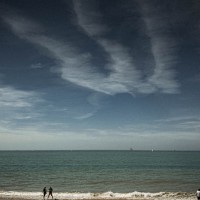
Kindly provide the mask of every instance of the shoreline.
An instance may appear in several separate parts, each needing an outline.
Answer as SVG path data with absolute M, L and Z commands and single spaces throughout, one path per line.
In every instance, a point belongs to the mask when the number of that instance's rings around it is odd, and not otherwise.
M 160 197 L 154 198 L 155 197 L 148 198 L 150 197 L 143 198 L 145 197 L 138 198 L 140 197 L 134 198 L 100 198 L 84 199 L 75 199 L 78 200 L 196 200 L 196 199 L 195 195 L 194 197 L 181 197 L 177 198 L 179 197 L 174 198 L 170 197 Z M 0 197 L 0 200 L 43 200 L 43 199 L 42 195 L 41 197 L 33 198 L 14 197 Z M 69 198 L 52 198 L 54 199 L 48 198 L 50 199 L 44 199 L 47 200 L 72 200 Z
M 108 192 L 104 193 L 53 193 L 53 199 L 54 200 L 162 200 L 160 199 L 169 200 L 196 200 L 196 196 L 195 193 L 179 192 L 169 192 L 149 193 L 136 192 L 128 193 L 119 193 Z M 8 192 L 4 191 L 0 191 L 0 200 L 43 200 L 43 196 L 42 192 L 18 192 L 10 191 Z M 52 198 L 47 198 L 47 194 L 45 200 L 51 200 Z
M 29 200 L 31 199 L 27 198 L 15 197 L 0 197 L 0 200 Z M 121 198 L 112 198 L 112 200 L 129 200 L 131 199 Z M 69 199 L 62 199 L 52 198 L 54 199 L 48 198 L 50 199 L 44 199 L 47 200 L 71 200 Z M 43 200 L 43 199 L 41 196 L 40 198 L 36 198 L 30 200 L 42 200 Z M 147 200 L 144 198 L 137 198 L 137 200 Z M 91 199 L 94 200 L 107 200 L 109 199 L 104 199 L 100 198 L 102 199 Z M 92 200 L 90 199 L 83 199 L 86 200 Z M 76 199 L 79 200 L 84 200 L 82 199 Z

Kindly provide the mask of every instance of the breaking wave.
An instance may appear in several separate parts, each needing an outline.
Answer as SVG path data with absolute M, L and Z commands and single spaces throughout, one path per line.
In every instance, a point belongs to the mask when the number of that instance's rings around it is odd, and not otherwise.
M 58 200 L 60 199 L 64 199 L 68 200 L 68 199 L 72 200 L 83 199 L 164 199 L 172 200 L 177 199 L 181 199 L 185 200 L 188 199 L 192 200 L 196 198 L 194 193 L 180 192 L 173 192 L 175 193 L 169 192 L 148 193 L 142 192 L 137 192 L 137 191 L 129 193 L 114 193 L 110 191 L 109 192 L 99 193 L 54 193 L 54 199 Z M 42 197 L 42 193 L 40 192 L 25 192 L 5 191 L 0 191 L 0 197 L 5 198 L 10 198 L 31 199 L 37 199 Z

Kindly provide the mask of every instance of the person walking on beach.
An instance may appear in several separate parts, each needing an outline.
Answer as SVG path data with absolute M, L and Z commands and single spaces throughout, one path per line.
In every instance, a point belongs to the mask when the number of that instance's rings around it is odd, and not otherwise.
M 48 199 L 50 195 L 51 196 L 53 200 L 53 196 L 52 192 L 53 194 L 53 190 L 51 186 L 49 189 Z
M 197 199 L 200 200 L 200 189 L 198 189 L 196 193 Z
M 43 190 L 43 198 L 44 200 L 47 192 L 47 191 L 46 187 L 44 187 Z

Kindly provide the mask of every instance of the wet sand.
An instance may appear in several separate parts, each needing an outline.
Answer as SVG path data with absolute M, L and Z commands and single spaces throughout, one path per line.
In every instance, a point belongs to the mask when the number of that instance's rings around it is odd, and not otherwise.
M 94 198 L 90 199 L 75 199 L 78 200 L 196 200 L 196 199 L 195 195 L 194 197 L 180 198 L 155 198 L 151 197 L 153 198 L 146 197 L 148 198 L 141 197 L 143 198 L 118 198 L 119 199 L 115 198 L 109 198 L 93 199 Z M 43 200 L 43 198 L 42 197 L 34 198 L 30 198 L 14 197 L 0 197 L 0 200 Z M 70 199 L 62 199 L 52 198 L 54 199 L 48 198 L 50 199 L 44 199 L 47 200 L 72 200 Z
M 0 200 L 43 200 L 43 198 L 33 198 L 29 199 L 29 198 L 13 197 L 0 197 Z M 115 199 L 106 199 L 100 198 L 102 199 L 75 199 L 78 200 L 132 200 L 130 199 L 123 198 Z M 154 200 L 154 198 L 132 198 L 135 200 L 148 200 L 146 199 L 150 200 Z M 47 200 L 71 200 L 69 199 L 62 199 L 52 198 L 54 199 L 48 198 L 50 199 L 44 199 Z

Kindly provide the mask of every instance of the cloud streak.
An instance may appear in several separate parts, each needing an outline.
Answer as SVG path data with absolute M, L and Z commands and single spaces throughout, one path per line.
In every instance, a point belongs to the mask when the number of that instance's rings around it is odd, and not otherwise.
M 0 86 L 0 107 L 1 111 L 0 120 L 0 133 L 7 133 L 7 129 L 8 130 L 12 131 L 21 127 L 24 127 L 26 122 L 29 122 L 36 119 L 38 120 L 42 115 L 36 109 L 39 104 L 44 103 L 44 101 L 41 97 L 41 95 L 33 91 L 25 91 L 8 86 Z
M 169 35 L 170 26 L 169 27 L 167 18 L 163 16 L 164 14 L 157 8 L 156 10 L 150 2 L 146 1 L 138 1 L 140 6 L 141 10 L 142 17 L 144 21 L 146 29 L 146 33 L 150 39 L 151 49 L 155 64 L 152 75 L 148 78 L 148 82 L 157 88 L 163 91 L 163 93 L 177 93 L 178 91 L 179 85 L 175 79 L 176 72 L 172 69 L 177 60 L 176 53 L 177 44 Z
M 181 132 L 185 132 L 187 131 L 193 133 L 199 133 L 200 129 L 200 118 L 196 116 L 182 116 L 180 117 L 175 117 L 164 119 L 156 120 L 156 121 L 159 125 L 159 126 L 163 127 L 167 127 L 167 129 L 176 130 Z
M 11 87 L 5 86 L 4 87 L 0 87 L 0 108 L 10 107 L 15 108 L 24 108 L 31 107 L 37 102 L 41 101 L 41 100 L 38 94 L 34 93 L 36 92 L 18 90 Z
M 102 47 L 109 57 L 109 62 L 106 67 L 111 71 L 110 73 L 103 82 L 103 86 L 105 91 L 110 91 L 108 92 L 112 94 L 123 93 L 129 93 L 133 94 L 137 92 L 138 86 L 140 83 L 140 72 L 135 68 L 133 60 L 129 54 L 128 49 L 124 47 L 118 43 L 114 41 L 110 41 L 105 38 L 104 34 L 110 29 L 104 25 L 100 24 L 101 18 L 100 19 L 101 14 L 95 8 L 95 7 L 88 9 L 88 5 L 78 0 L 74 0 L 74 9 L 76 13 L 78 26 L 79 25 L 88 36 L 95 39 L 98 44 Z
M 161 25 L 164 23 L 159 21 L 159 16 L 151 14 L 155 11 L 145 4 L 145 9 L 142 9 L 142 13 L 145 24 L 146 25 L 147 33 L 150 38 L 151 44 L 151 48 L 155 63 L 155 66 L 153 71 L 153 75 L 149 76 L 145 81 L 141 79 L 142 72 L 135 67 L 134 62 L 129 53 L 126 49 L 117 43 L 108 41 L 104 37 L 105 32 L 108 31 L 108 28 L 100 23 L 100 15 L 97 10 L 93 7 L 93 10 L 89 10 L 84 1 L 84 3 L 79 0 L 74 0 L 74 6 L 79 26 L 83 28 L 87 35 L 95 39 L 104 49 L 110 56 L 112 61 L 110 65 L 110 69 L 113 69 L 112 73 L 109 77 L 112 83 L 115 79 L 121 84 L 126 92 L 131 93 L 153 93 L 159 91 L 166 93 L 177 93 L 179 85 L 175 79 L 175 73 L 173 69 L 172 70 L 172 65 L 176 59 L 175 55 L 175 42 L 171 38 L 167 37 L 164 33 L 168 29 L 167 25 Z M 149 11 L 151 15 L 149 17 Z
M 20 16 L 4 16 L 4 20 L 15 34 L 19 37 L 28 41 L 39 47 L 46 49 L 50 57 L 55 59 L 61 67 L 57 70 L 63 79 L 77 85 L 91 90 L 109 95 L 113 95 L 121 93 L 128 93 L 134 95 L 138 93 L 148 94 L 157 92 L 166 93 L 177 93 L 178 89 L 178 85 L 174 78 L 175 73 L 172 69 L 172 62 L 177 58 L 173 56 L 173 47 L 168 44 L 170 38 L 162 38 L 163 34 L 158 34 L 154 31 L 157 27 L 152 28 L 153 24 L 157 23 L 154 18 L 149 18 L 148 21 L 144 11 L 144 20 L 147 27 L 147 33 L 150 36 L 152 45 L 152 52 L 155 62 L 155 66 L 153 74 L 144 80 L 142 78 L 142 71 L 137 68 L 132 57 L 129 52 L 129 49 L 116 41 L 111 41 L 105 38 L 105 33 L 109 31 L 109 28 L 101 23 L 101 15 L 95 7 L 95 3 L 91 4 L 77 0 L 74 0 L 74 8 L 77 18 L 78 27 L 81 28 L 83 33 L 86 34 L 102 48 L 107 55 L 108 59 L 105 68 L 109 70 L 109 74 L 104 74 L 98 67 L 93 65 L 91 61 L 92 56 L 89 52 L 82 53 L 73 45 L 59 41 L 47 36 L 42 27 L 32 21 Z

